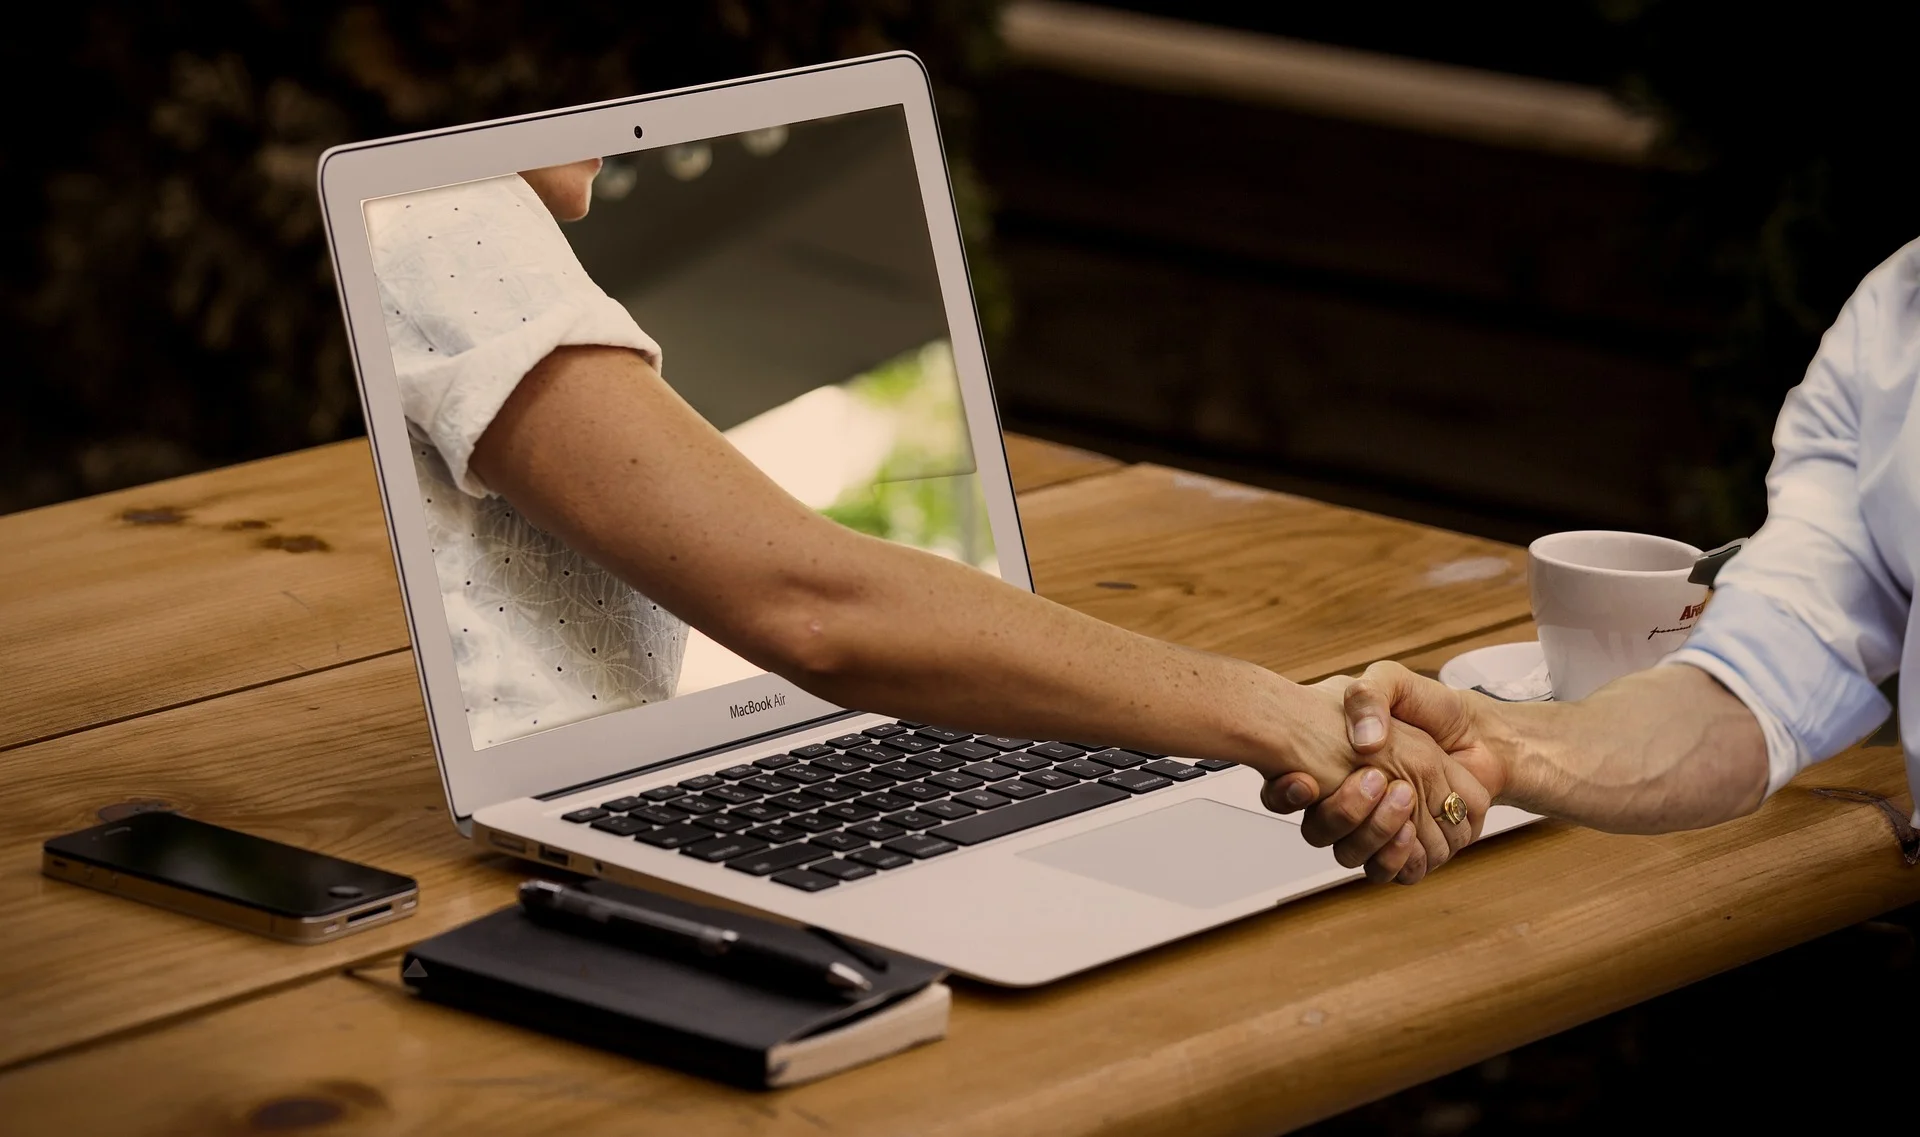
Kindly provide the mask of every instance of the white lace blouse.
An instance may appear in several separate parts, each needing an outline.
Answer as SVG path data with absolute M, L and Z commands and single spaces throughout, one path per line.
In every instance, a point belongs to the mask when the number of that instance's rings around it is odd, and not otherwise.
M 688 634 L 685 623 L 518 515 L 468 468 L 473 447 L 520 379 L 556 347 L 581 343 L 638 349 L 659 367 L 661 350 L 624 309 L 587 276 L 552 216 L 520 176 L 509 176 L 369 202 L 366 215 L 390 347 L 414 446 L 415 466 L 475 748 L 673 695 Z

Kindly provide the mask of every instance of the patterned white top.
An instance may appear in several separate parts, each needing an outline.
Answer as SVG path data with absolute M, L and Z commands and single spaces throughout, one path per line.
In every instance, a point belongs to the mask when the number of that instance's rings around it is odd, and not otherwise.
M 685 623 L 530 523 L 489 490 L 468 467 L 473 447 L 521 378 L 556 347 L 578 343 L 633 347 L 660 366 L 660 347 L 584 271 L 552 216 L 520 176 L 509 176 L 368 202 L 366 216 L 390 347 L 414 446 L 415 465 L 474 747 L 481 748 L 559 725 L 672 696 L 688 634 Z

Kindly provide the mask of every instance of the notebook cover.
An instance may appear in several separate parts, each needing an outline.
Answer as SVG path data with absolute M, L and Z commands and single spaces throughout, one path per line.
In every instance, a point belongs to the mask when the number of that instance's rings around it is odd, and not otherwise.
M 863 945 L 863 952 L 888 962 L 886 970 L 876 969 L 821 938 L 797 928 L 596 880 L 580 886 L 596 894 L 629 899 L 664 912 L 781 940 L 797 949 L 857 967 L 874 982 L 874 990 L 857 1003 L 825 994 L 803 995 L 738 980 L 699 964 L 645 954 L 626 947 L 541 926 L 526 917 L 517 904 L 416 945 L 402 962 L 404 980 L 424 998 L 555 1035 L 750 1088 L 767 1086 L 769 1050 L 778 1044 L 820 1033 L 895 1002 L 942 977 L 944 969 L 918 958 Z

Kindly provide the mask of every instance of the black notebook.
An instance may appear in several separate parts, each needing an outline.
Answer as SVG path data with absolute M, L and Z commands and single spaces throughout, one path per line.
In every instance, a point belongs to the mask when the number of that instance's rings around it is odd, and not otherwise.
M 807 1081 L 944 1036 L 950 999 L 942 967 L 913 957 L 859 944 L 858 955 L 802 929 L 595 880 L 579 887 L 687 918 L 721 924 L 847 963 L 869 977 L 875 987 L 859 1000 L 775 990 L 694 963 L 646 954 L 631 948 L 542 926 L 525 916 L 517 904 L 415 946 L 402 961 L 402 979 L 424 998 L 515 1024 L 746 1087 L 769 1088 Z

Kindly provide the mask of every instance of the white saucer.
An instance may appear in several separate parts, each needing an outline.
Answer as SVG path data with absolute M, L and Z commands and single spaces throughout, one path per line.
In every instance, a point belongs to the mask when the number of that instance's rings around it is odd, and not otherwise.
M 1484 647 L 1466 652 L 1446 662 L 1437 674 L 1440 682 L 1455 689 L 1472 689 L 1505 701 L 1543 701 L 1552 698 L 1551 685 L 1541 647 L 1536 640 Z

